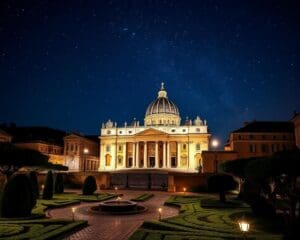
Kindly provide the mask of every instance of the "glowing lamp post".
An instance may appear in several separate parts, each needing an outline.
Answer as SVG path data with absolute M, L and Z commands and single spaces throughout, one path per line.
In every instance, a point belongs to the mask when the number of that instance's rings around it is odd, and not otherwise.
M 45 188 L 44 184 L 41 185 L 42 195 L 44 191 L 44 186 Z
M 247 231 L 248 233 L 250 229 L 250 224 L 244 220 L 242 220 L 238 222 L 240 230 L 242 233 L 244 237 L 245 240 L 246 238 Z
M 115 187 L 114 190 L 115 190 L 115 194 L 117 194 L 118 188 L 119 187 Z
M 218 166 L 217 161 L 217 154 L 216 150 L 219 145 L 219 144 L 218 140 L 214 139 L 213 139 L 211 143 L 211 144 L 215 151 L 214 152 L 214 158 L 215 172 L 217 172 L 217 164 Z
M 83 165 L 84 169 L 83 167 L 84 173 L 85 176 L 86 174 L 86 162 L 87 154 L 89 153 L 89 149 L 88 148 L 84 148 L 83 150 L 84 156 L 84 167 Z
M 72 214 L 72 221 L 75 221 L 75 216 L 76 208 L 74 207 L 71 208 Z
M 184 187 L 183 190 L 184 196 L 186 192 L 186 187 Z
M 158 219 L 161 220 L 162 208 L 158 208 Z

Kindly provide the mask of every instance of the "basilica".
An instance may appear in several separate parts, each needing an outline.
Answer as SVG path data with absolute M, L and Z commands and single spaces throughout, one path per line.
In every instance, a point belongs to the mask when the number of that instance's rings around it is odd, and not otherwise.
M 102 124 L 100 140 L 100 162 L 99 171 L 105 171 L 110 172 L 152 170 L 158 171 L 161 170 L 169 172 L 182 172 L 189 173 L 202 172 L 203 167 L 201 155 L 202 151 L 208 150 L 210 137 L 208 130 L 207 122 L 198 116 L 193 120 L 186 120 L 182 123 L 178 107 L 169 99 L 163 82 L 155 100 L 150 103 L 146 110 L 144 121 L 144 126 L 135 120 L 129 126 L 126 122 L 123 127 L 118 127 L 117 124 L 110 120 Z

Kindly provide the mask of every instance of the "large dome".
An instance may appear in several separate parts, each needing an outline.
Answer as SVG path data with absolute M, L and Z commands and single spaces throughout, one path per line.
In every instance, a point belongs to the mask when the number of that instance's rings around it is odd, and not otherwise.
M 147 108 L 145 116 L 145 125 L 180 125 L 180 118 L 179 111 L 177 107 L 173 102 L 168 99 L 166 89 L 165 91 L 164 84 L 162 83 L 160 91 L 159 90 L 157 99 L 150 103 L 150 104 Z

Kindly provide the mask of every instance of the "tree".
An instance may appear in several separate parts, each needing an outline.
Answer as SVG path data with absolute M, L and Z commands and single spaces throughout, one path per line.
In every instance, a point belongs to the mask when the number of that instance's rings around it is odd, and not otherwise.
M 47 175 L 46 176 L 44 187 L 43 195 L 43 199 L 50 200 L 48 199 L 52 199 L 53 195 L 53 176 L 52 171 L 48 171 Z
M 63 193 L 64 191 L 64 182 L 63 175 L 61 173 L 57 173 L 55 180 L 55 184 L 54 187 L 55 193 Z
M 26 175 L 22 174 L 13 175 L 8 181 L 4 188 L 1 203 L 1 217 L 10 218 L 23 217 L 27 217 L 31 215 L 31 211 L 34 206 L 33 204 L 34 200 L 34 196 L 33 196 L 31 184 L 29 179 Z
M 88 176 L 85 180 L 83 185 L 82 192 L 83 195 L 93 195 L 93 193 L 97 190 L 97 186 L 95 178 L 92 176 Z
M 15 172 L 19 170 L 19 169 L 23 167 L 38 166 L 43 166 L 48 164 L 48 156 L 45 155 L 35 150 L 29 149 L 25 149 L 17 147 L 10 143 L 0 143 L 0 172 L 5 175 L 6 175 L 7 179 Z
M 43 154 L 38 151 L 30 149 L 25 149 L 17 147 L 10 143 L 0 143 L 0 172 L 6 176 L 6 181 L 14 173 L 20 169 L 25 167 L 36 171 L 42 169 L 49 169 L 61 171 L 67 171 L 68 167 L 58 164 L 53 164 L 48 161 L 49 157 Z
M 235 189 L 237 187 L 237 183 L 233 178 L 231 175 L 221 174 L 217 174 L 210 176 L 207 181 L 208 189 L 212 191 L 216 191 L 219 192 L 219 198 L 221 202 L 226 202 L 226 193 L 227 191 Z
M 32 189 L 32 193 L 35 200 L 36 203 L 36 200 L 39 196 L 39 189 L 37 176 L 36 172 L 32 171 L 28 174 L 28 177 L 30 181 Z M 34 204 L 35 206 L 35 203 Z

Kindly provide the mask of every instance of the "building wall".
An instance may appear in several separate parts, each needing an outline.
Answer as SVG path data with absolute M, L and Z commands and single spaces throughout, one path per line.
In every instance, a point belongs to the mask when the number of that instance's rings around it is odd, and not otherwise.
M 73 134 L 65 137 L 64 140 L 64 164 L 69 167 L 69 171 L 96 171 L 99 167 L 99 149 L 97 143 L 87 138 Z M 84 149 L 88 149 L 88 154 L 84 153 Z
M 230 146 L 229 150 L 237 152 L 237 157 L 240 158 L 258 157 L 271 155 L 277 151 L 293 149 L 295 146 L 294 136 L 293 133 L 232 133 L 230 136 Z
M 294 124 L 295 128 L 295 140 L 297 148 L 300 148 L 300 114 L 298 113 L 293 119 Z
M 238 154 L 236 153 L 238 152 L 230 151 L 204 151 L 202 154 L 203 168 L 203 170 L 202 168 L 203 173 L 212 173 L 217 172 L 217 165 L 223 162 L 237 159 Z

